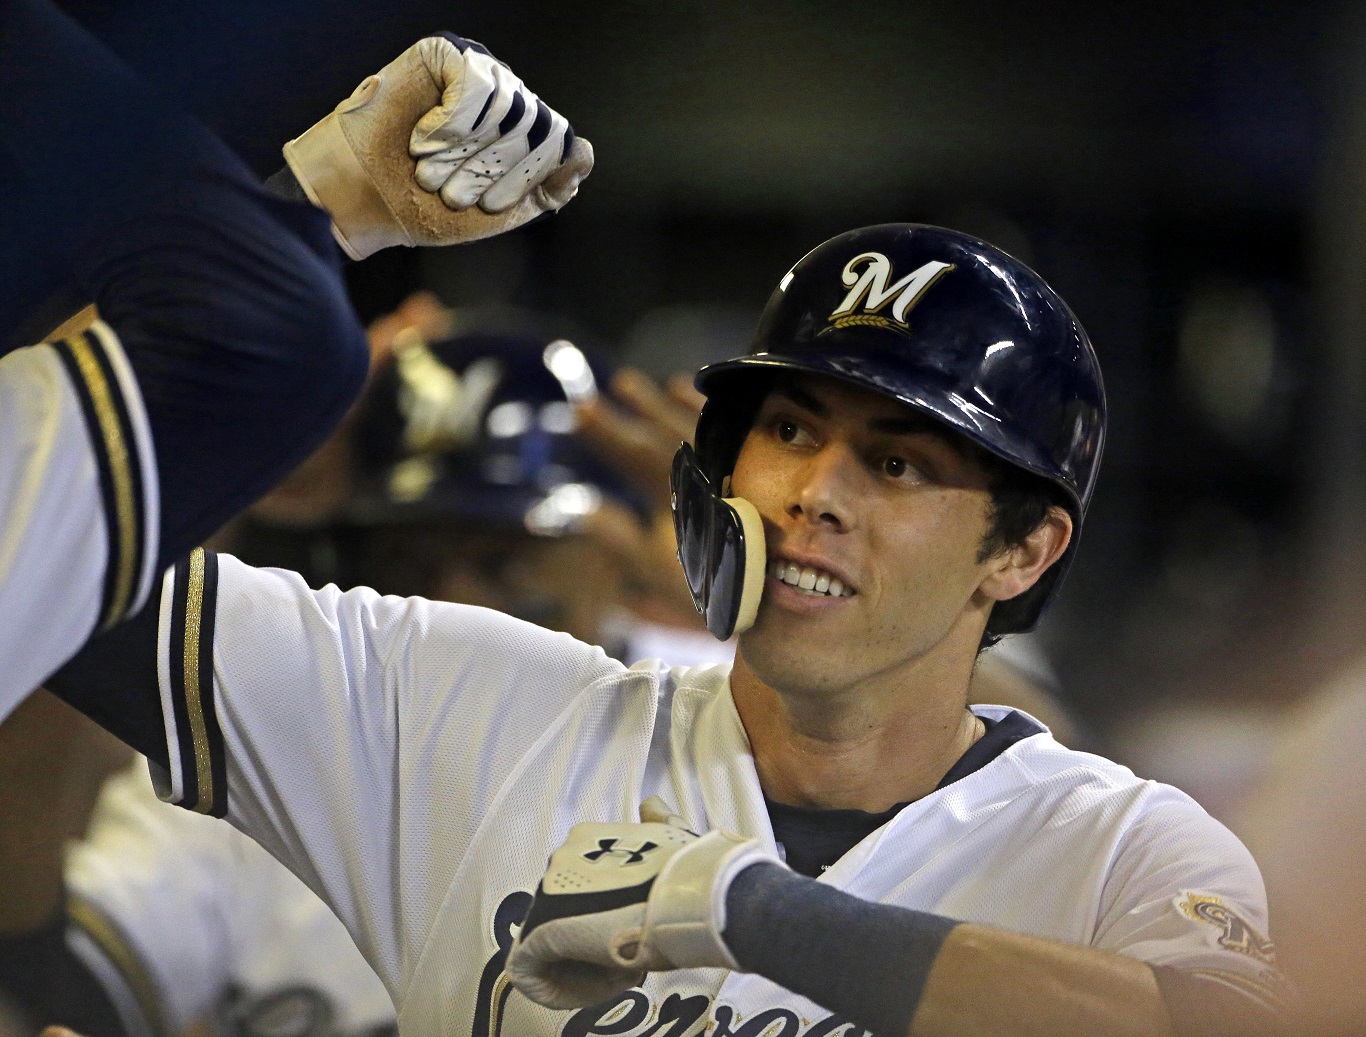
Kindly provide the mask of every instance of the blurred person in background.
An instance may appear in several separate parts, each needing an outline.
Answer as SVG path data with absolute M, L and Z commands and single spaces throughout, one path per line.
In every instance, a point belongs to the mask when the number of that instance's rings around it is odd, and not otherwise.
M 191 1026 L 200 1037 L 379 1037 L 395 1032 L 395 1013 L 387 993 L 330 909 L 255 843 L 227 825 L 158 803 L 149 786 L 145 762 L 83 716 L 39 689 L 0 728 L 0 1000 L 15 1005 L 16 1037 L 53 1022 L 76 1028 L 83 1037 L 158 1037 L 183 1033 Z

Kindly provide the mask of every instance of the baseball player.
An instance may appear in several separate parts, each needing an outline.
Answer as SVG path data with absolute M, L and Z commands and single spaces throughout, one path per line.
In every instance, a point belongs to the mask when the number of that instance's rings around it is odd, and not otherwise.
M 814 249 L 781 279 L 761 321 L 754 354 L 702 370 L 697 384 L 707 398 L 693 449 L 680 450 L 673 479 L 681 561 L 712 633 L 740 636 L 734 667 L 621 666 L 597 649 L 488 610 L 356 591 L 311 590 L 295 576 L 196 551 L 163 579 L 157 606 L 93 643 L 52 684 L 83 709 L 113 697 L 122 705 L 109 726 L 147 754 L 164 799 L 231 818 L 331 904 L 391 993 L 406 1034 L 728 1035 L 1200 1033 L 1213 1020 L 1269 1013 L 1278 993 L 1261 882 L 1247 851 L 1189 798 L 1102 759 L 1063 748 L 1034 719 L 1008 708 L 965 705 L 974 659 L 984 643 L 1033 626 L 1071 560 L 1095 479 L 1106 422 L 1100 372 L 1085 333 L 1060 298 L 1031 270 L 980 240 L 940 228 L 895 224 L 843 233 Z
M 136 613 L 152 595 L 158 574 L 277 480 L 327 435 L 361 387 L 369 353 L 340 281 L 335 247 L 358 259 L 390 245 L 447 244 L 497 233 L 565 204 L 591 166 L 591 149 L 483 47 L 453 36 L 434 36 L 416 44 L 285 149 L 287 164 L 267 191 L 216 138 L 154 96 L 103 47 L 44 0 L 0 2 L 0 144 L 0 571 L 0 718 L 90 637 Z M 47 345 L 29 346 L 59 319 L 93 301 L 99 314 L 64 326 Z

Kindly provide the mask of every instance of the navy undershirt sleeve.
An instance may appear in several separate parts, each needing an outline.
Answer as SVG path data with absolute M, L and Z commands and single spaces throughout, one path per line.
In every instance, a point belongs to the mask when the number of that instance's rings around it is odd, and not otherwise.
M 900 1037 L 907 1034 L 931 969 L 944 940 L 959 922 L 940 916 L 864 900 L 773 864 L 754 864 L 733 879 L 726 898 L 727 925 L 722 937 L 743 969 L 758 974 L 809 999 L 842 1018 L 883 1037 Z
M 75 657 L 44 683 L 46 688 L 165 770 L 170 764 L 158 677 L 159 595 L 153 594 L 153 603 L 129 620 L 93 637 Z

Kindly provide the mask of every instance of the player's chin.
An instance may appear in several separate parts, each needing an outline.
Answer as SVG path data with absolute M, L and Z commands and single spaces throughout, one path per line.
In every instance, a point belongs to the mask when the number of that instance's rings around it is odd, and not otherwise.
M 824 686 L 827 682 L 828 671 L 837 672 L 847 667 L 845 655 L 850 644 L 859 641 L 859 635 L 846 623 L 813 621 L 811 617 L 761 605 L 754 626 L 740 636 L 740 650 L 751 670 L 770 686 L 789 688 L 811 684 Z

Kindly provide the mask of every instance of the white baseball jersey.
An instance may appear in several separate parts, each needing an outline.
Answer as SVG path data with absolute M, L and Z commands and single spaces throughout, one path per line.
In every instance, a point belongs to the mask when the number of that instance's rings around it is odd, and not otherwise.
M 625 668 L 598 649 L 487 610 L 331 587 L 312 592 L 297 576 L 199 552 L 164 583 L 158 653 L 170 765 L 160 776 L 166 795 L 198 810 L 221 810 L 305 880 L 336 910 L 393 995 L 404 1034 L 466 1037 L 611 1034 L 626 1037 L 681 1037 L 707 1019 L 734 1037 L 815 1037 L 858 1029 L 759 976 L 704 970 L 662 973 L 607 1005 L 574 1013 L 543 1010 L 510 988 L 500 970 L 503 957 L 551 852 L 577 821 L 635 821 L 641 800 L 659 794 L 698 830 L 725 828 L 776 845 L 745 732 L 732 702 L 726 666 L 676 669 L 654 662 Z M 1017 742 L 980 769 L 909 805 L 845 855 L 819 879 L 857 896 L 1198 971 L 1259 997 L 1275 996 L 1264 894 L 1255 865 L 1240 843 L 1187 796 L 1101 758 L 1065 749 L 1044 731 Z M 986 718 L 1005 716 L 1004 707 L 975 707 Z
M 94 630 L 106 628 L 140 608 L 154 582 L 159 500 L 151 433 L 134 376 L 113 331 L 98 321 L 90 329 L 57 343 L 20 349 L 0 357 L 0 719 L 80 647 Z
M 176 1033 L 211 1016 L 245 1018 L 267 1010 L 280 1014 L 288 1004 L 296 1033 L 375 1034 L 395 1025 L 395 1013 L 389 996 L 334 914 L 310 890 L 252 841 L 225 824 L 156 802 L 140 764 L 105 783 L 87 837 L 71 849 L 64 872 L 78 922 L 94 917 L 93 930 L 123 944 L 107 948 L 109 956 L 135 994 L 152 1033 Z

